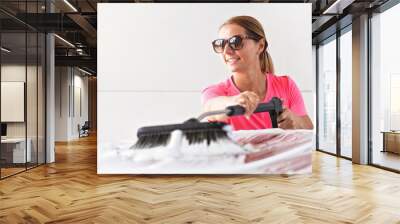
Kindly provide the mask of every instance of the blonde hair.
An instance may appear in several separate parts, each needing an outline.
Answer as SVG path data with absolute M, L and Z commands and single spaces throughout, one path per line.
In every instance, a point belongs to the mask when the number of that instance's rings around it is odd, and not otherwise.
M 250 16 L 236 16 L 229 19 L 224 23 L 221 25 L 220 29 L 224 26 L 229 24 L 233 24 L 238 25 L 244 28 L 246 32 L 246 34 L 253 37 L 258 41 L 262 39 L 264 39 L 265 43 L 265 46 L 262 53 L 259 56 L 260 65 L 262 73 L 275 73 L 274 68 L 273 62 L 271 57 L 267 50 L 268 44 L 265 34 L 264 30 L 260 22 L 256 19 Z

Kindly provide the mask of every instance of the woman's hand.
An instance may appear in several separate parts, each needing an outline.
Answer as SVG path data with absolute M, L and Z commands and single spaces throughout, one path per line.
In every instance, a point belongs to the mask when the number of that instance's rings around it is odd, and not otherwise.
M 284 129 L 313 129 L 313 125 L 308 115 L 302 116 L 298 116 L 291 111 L 291 110 L 287 108 L 283 108 L 283 109 L 282 113 L 278 116 L 278 127 Z
M 254 111 L 257 107 L 259 102 L 259 97 L 254 92 L 248 91 L 246 91 L 234 96 L 226 96 L 216 97 L 212 99 L 211 99 L 206 103 L 204 111 L 208 111 L 219 110 L 224 109 L 229 106 L 240 105 L 244 107 L 246 111 L 245 115 L 248 119 L 250 116 Z M 226 121 L 229 117 L 224 114 L 219 115 L 209 116 L 207 119 L 210 121 Z
M 249 119 L 251 114 L 254 112 L 258 105 L 260 100 L 257 94 L 253 92 L 249 91 L 244 91 L 246 92 L 243 92 L 238 95 L 232 97 L 232 104 L 230 105 L 239 105 L 245 108 L 246 111 L 244 115 L 247 119 Z

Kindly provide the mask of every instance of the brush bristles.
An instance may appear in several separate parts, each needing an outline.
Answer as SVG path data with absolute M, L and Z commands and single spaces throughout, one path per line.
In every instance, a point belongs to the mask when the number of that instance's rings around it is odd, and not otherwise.
M 219 141 L 217 140 L 228 138 L 228 137 L 225 131 L 220 129 L 213 129 L 211 130 L 206 131 L 192 132 L 184 133 L 185 136 L 189 144 L 189 145 L 194 144 L 200 144 L 204 142 L 206 142 L 207 146 L 214 142 Z
M 154 147 L 166 145 L 168 143 L 171 136 L 170 134 L 154 134 L 152 135 L 142 136 L 138 138 L 138 140 L 133 147 L 134 148 L 140 149 L 145 148 L 152 148 Z
M 220 128 L 213 128 L 208 130 L 189 130 L 183 131 L 183 135 L 190 145 L 195 144 L 200 144 L 205 142 L 208 145 L 219 140 L 228 138 L 226 131 Z M 171 134 L 159 133 L 154 133 L 152 134 L 139 136 L 137 141 L 133 148 L 141 149 L 146 148 L 151 148 L 159 146 L 166 146 L 170 139 Z

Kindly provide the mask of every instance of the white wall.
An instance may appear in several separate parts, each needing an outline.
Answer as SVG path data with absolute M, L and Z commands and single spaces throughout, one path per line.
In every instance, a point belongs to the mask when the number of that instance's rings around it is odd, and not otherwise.
M 67 141 L 78 138 L 78 124 L 83 125 L 84 122 L 88 120 L 88 78 L 85 76 L 77 69 L 70 67 L 56 67 L 55 88 L 55 141 Z M 82 113 L 79 113 L 79 109 L 76 105 L 82 105 Z M 80 89 L 81 98 L 77 97 L 79 96 L 78 90 Z
M 252 15 L 263 24 L 269 44 L 269 49 L 275 64 L 277 74 L 288 74 L 294 79 L 302 92 L 310 117 L 314 117 L 315 77 L 312 70 L 311 29 L 311 4 L 154 4 L 145 4 L 98 4 L 98 140 L 100 149 L 103 142 L 117 142 L 135 139 L 136 131 L 141 126 L 181 122 L 200 113 L 200 91 L 206 86 L 226 79 L 229 74 L 219 56 L 211 49 L 211 41 L 217 37 L 219 26 L 230 17 L 238 15 Z
M 67 117 L 69 116 L 68 111 L 69 104 L 68 103 L 69 98 L 68 91 L 68 86 L 70 82 L 68 74 L 68 67 L 56 67 L 55 70 L 55 141 L 68 141 L 68 128 Z

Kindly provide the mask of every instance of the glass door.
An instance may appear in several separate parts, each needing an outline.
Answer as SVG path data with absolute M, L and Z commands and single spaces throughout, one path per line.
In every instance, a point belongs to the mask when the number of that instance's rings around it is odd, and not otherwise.
M 340 137 L 340 155 L 348 158 L 352 158 L 352 38 L 351 25 L 342 31 L 340 38 Z
M 398 54 L 400 51 L 400 34 L 398 31 L 398 23 L 400 20 L 400 3 L 381 13 L 374 14 L 371 20 L 371 38 L 372 42 L 371 57 L 372 59 L 371 64 L 372 68 L 371 75 L 371 106 L 372 110 L 371 115 L 371 125 L 372 149 L 370 153 L 370 159 L 373 165 L 395 170 L 400 171 L 400 102 L 399 98 L 400 94 L 400 64 L 398 58 Z
M 26 163 L 31 161 L 31 151 L 27 151 L 26 130 L 26 88 L 27 66 L 26 67 L 27 54 L 26 33 L 20 32 L 1 33 L 1 40 L 1 83 L 1 123 L 2 127 L 1 152 L 1 178 L 6 177 L 22 171 L 26 170 Z
M 329 153 L 336 154 L 336 94 L 336 48 L 336 36 L 333 36 L 319 46 L 317 51 L 318 57 L 318 105 L 317 111 L 318 113 L 318 149 Z

